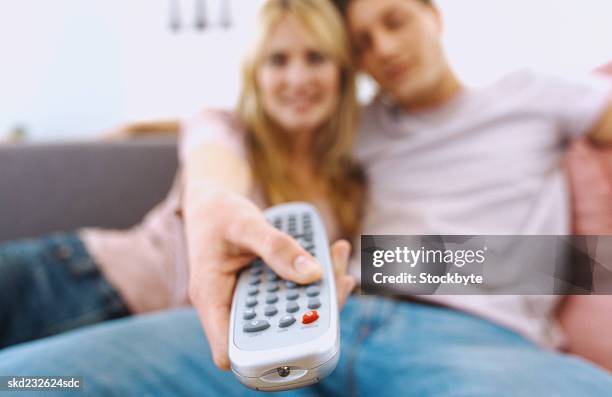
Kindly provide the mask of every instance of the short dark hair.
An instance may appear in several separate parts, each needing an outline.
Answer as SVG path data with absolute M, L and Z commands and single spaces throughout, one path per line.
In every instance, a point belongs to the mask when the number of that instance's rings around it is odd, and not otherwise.
M 345 17 L 346 13 L 348 6 L 352 0 L 333 0 L 333 1 L 336 6 Z M 429 6 L 433 5 L 433 0 L 417 0 L 424 4 Z

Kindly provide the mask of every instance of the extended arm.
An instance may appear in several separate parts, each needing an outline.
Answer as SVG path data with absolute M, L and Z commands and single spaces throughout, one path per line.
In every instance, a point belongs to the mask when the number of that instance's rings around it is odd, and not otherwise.
M 259 256 L 282 277 L 300 283 L 307 283 L 318 279 L 322 273 L 322 268 L 296 241 L 269 225 L 260 209 L 246 197 L 253 183 L 248 163 L 239 156 L 221 145 L 207 143 L 200 146 L 189 154 L 184 166 L 185 185 L 183 210 L 185 221 L 190 269 L 190 279 L 189 292 L 191 300 L 197 310 L 211 348 L 215 364 L 222 369 L 229 369 L 228 348 L 228 331 L 232 297 L 238 271 L 249 263 L 255 256 Z M 340 307 L 354 286 L 354 280 L 345 274 L 351 245 L 345 241 L 338 241 L 332 247 L 332 259 L 336 276 L 338 298 Z

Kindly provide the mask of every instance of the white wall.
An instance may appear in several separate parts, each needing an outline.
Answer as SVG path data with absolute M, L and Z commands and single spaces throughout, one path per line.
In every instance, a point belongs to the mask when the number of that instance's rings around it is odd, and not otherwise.
M 478 84 L 489 81 L 503 73 L 518 67 L 527 66 L 568 75 L 582 74 L 612 60 L 612 1 L 603 0 L 437 0 L 443 12 L 446 25 L 445 40 L 450 59 L 464 80 Z
M 23 124 L 34 140 L 91 137 L 122 122 L 178 116 L 192 113 L 204 106 L 233 106 L 237 97 L 240 57 L 252 31 L 253 18 L 262 0 L 232 0 L 235 27 L 228 31 L 216 28 L 200 35 L 192 28 L 177 35 L 168 30 L 168 0 L 0 0 L 0 137 L 15 125 Z M 562 73 L 582 73 L 612 58 L 612 2 L 604 0 L 438 0 L 446 22 L 445 41 L 450 58 L 462 77 L 471 84 L 482 84 L 509 70 L 526 65 Z M 192 24 L 193 0 L 181 0 L 185 24 Z M 212 16 L 218 14 L 218 0 L 207 0 Z
M 185 30 L 177 35 L 168 30 L 169 0 L 0 0 L 0 137 L 16 125 L 24 124 L 34 140 L 91 137 L 123 122 L 161 118 L 193 113 L 204 105 L 233 106 L 238 88 L 240 55 L 251 30 L 255 13 L 263 0 L 233 0 L 234 28 L 228 31 L 215 26 L 201 35 L 193 27 L 193 1 L 181 0 Z M 211 22 L 217 23 L 220 0 L 207 0 Z

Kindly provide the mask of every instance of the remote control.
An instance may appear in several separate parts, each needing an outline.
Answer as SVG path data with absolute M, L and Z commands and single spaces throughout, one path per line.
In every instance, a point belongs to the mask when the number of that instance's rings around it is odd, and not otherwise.
M 325 229 L 315 207 L 305 203 L 290 203 L 273 207 L 265 211 L 266 219 L 277 228 L 295 238 L 324 268 L 322 279 L 308 285 L 300 285 L 280 278 L 260 259 L 256 259 L 240 273 L 233 297 L 229 331 L 229 356 L 233 373 L 243 384 L 252 389 L 263 391 L 282 391 L 314 384 L 331 373 L 336 367 L 340 352 L 338 309 L 334 276 Z

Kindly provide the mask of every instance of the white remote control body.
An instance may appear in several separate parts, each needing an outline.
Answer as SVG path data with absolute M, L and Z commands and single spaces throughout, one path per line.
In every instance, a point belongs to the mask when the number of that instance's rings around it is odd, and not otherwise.
M 336 367 L 340 352 L 338 309 L 333 269 L 324 225 L 314 207 L 305 203 L 290 203 L 269 208 L 265 213 L 269 222 L 282 231 L 292 236 L 323 265 L 324 271 L 320 281 L 304 286 L 281 279 L 259 258 L 242 271 L 239 276 L 233 298 L 229 332 L 229 356 L 233 373 L 247 387 L 262 391 L 282 391 L 314 384 L 331 373 Z

